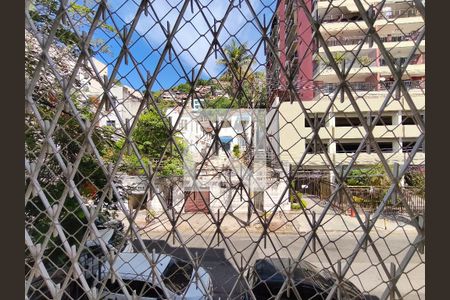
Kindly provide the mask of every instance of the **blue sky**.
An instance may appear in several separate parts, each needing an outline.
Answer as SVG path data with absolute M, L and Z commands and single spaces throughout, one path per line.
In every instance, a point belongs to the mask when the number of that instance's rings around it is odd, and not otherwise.
M 213 38 L 205 19 L 212 25 L 214 19 L 222 21 L 229 4 L 229 0 L 198 0 L 199 4 L 204 7 L 201 13 L 195 4 L 193 14 L 189 5 L 176 33 L 173 46 L 176 53 L 172 55 L 173 63 L 167 63 L 168 55 L 162 66 L 152 90 L 171 87 L 185 81 L 185 73 L 191 74 L 193 68 L 197 76 L 200 65 L 206 60 L 206 65 L 200 77 L 205 79 L 219 75 L 223 73 L 224 67 L 218 63 L 213 54 L 206 59 L 207 52 Z M 166 44 L 166 36 L 160 24 L 167 26 L 168 20 L 173 28 L 184 1 L 162 0 L 154 0 L 148 16 L 142 15 L 136 27 L 136 31 L 128 48 L 137 62 L 141 76 L 146 77 L 146 69 L 153 75 L 157 63 Z M 235 5 L 225 21 L 224 28 L 218 38 L 221 45 L 228 43 L 231 37 L 235 37 L 241 42 L 246 42 L 250 50 L 254 54 L 261 39 L 261 34 L 245 1 L 238 7 L 238 0 L 234 0 Z M 114 12 L 113 20 L 117 27 L 122 29 L 125 23 L 131 24 L 136 14 L 140 1 L 122 0 L 112 0 L 108 2 L 110 10 Z M 109 75 L 120 51 L 122 43 L 118 37 L 112 38 L 110 34 L 97 30 L 96 37 L 104 39 L 112 54 L 100 54 L 95 57 L 108 64 Z M 122 83 L 141 91 L 143 84 L 139 74 L 130 59 L 128 66 L 123 61 L 119 69 L 119 74 Z M 261 23 L 265 13 L 267 24 L 270 20 L 275 6 L 276 0 L 265 1 L 251 0 L 252 5 Z M 265 58 L 262 46 L 256 54 L 258 62 L 254 63 L 254 67 L 262 71 Z M 107 23 L 112 26 L 112 20 L 108 18 Z M 220 52 L 217 59 L 221 59 Z

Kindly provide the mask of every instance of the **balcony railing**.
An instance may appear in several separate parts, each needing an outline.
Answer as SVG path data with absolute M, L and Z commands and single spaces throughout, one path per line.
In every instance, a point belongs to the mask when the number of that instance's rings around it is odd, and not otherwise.
M 357 91 L 370 91 L 375 90 L 375 89 L 377 85 L 373 83 L 361 82 L 357 82 L 353 83 L 349 83 L 349 86 L 350 84 L 352 90 Z M 324 84 L 317 87 L 317 90 L 323 93 L 330 93 L 334 92 L 337 88 L 339 84 Z
M 334 46 L 355 45 L 356 45 L 362 42 L 364 37 L 353 37 L 351 38 L 343 38 L 337 39 L 335 38 L 331 38 L 326 41 L 326 44 L 331 47 Z M 385 42 L 395 42 L 408 41 L 412 41 L 416 40 L 414 34 L 411 34 L 407 35 L 399 36 L 381 37 L 381 41 L 384 43 Z
M 329 46 L 335 46 L 348 45 L 352 45 L 359 44 L 363 39 L 363 37 L 360 37 L 356 38 L 352 38 L 330 39 L 327 40 L 326 43 Z
M 383 17 L 387 19 L 395 19 L 401 17 L 409 17 L 420 16 L 420 15 L 419 11 L 415 8 L 410 8 L 406 9 L 401 9 L 389 11 L 382 12 L 379 17 L 379 19 L 383 19 Z
M 392 87 L 394 81 L 386 81 L 377 83 L 367 82 L 352 82 L 348 83 L 350 88 L 353 92 L 384 92 Z M 315 84 L 313 88 L 315 95 L 322 94 L 330 94 L 336 91 L 339 84 L 335 83 L 327 83 L 325 84 Z M 425 89 L 425 80 L 403 80 L 404 84 L 408 90 L 413 89 Z M 281 82 L 273 77 L 273 79 L 269 80 L 269 88 L 271 91 L 278 90 L 287 90 L 285 86 L 280 86 Z M 299 84 L 295 84 L 296 79 L 293 80 L 294 87 L 298 92 L 305 89 Z
M 378 83 L 358 82 L 348 83 L 353 91 L 363 91 L 365 92 L 376 91 Z M 425 80 L 404 80 L 403 82 L 408 90 L 413 89 L 425 89 Z M 333 93 L 337 88 L 339 84 L 328 83 L 330 84 L 325 84 L 316 86 L 315 90 L 320 93 L 324 93 L 326 94 Z M 386 81 L 381 83 L 380 84 L 383 92 L 383 85 L 387 90 L 394 84 L 391 81 L 387 82 Z
M 316 75 L 325 70 L 332 70 L 332 68 L 330 64 L 319 62 L 321 63 L 319 63 L 315 65 L 313 73 Z M 352 65 L 350 61 L 345 63 L 345 70 L 347 70 L 350 68 L 359 68 L 366 67 L 366 66 L 361 64 L 356 60 Z M 337 63 L 338 67 L 341 68 L 342 64 L 343 63 Z M 369 65 L 367 67 L 374 66 L 376 65 L 373 63 Z
M 398 18 L 420 16 L 419 11 L 415 8 L 410 8 L 406 9 L 399 9 L 395 10 L 383 11 L 379 14 L 377 19 L 385 19 L 389 20 Z M 363 19 L 356 13 L 351 13 L 349 14 L 343 14 L 335 15 L 333 14 L 319 17 L 319 20 L 322 20 L 322 23 L 339 22 L 347 22 L 360 21 Z
M 408 90 L 411 89 L 425 89 L 425 80 L 403 80 L 403 82 L 405 86 Z M 382 84 L 387 90 L 391 88 L 393 86 L 394 82 L 395 81 L 384 81 Z
M 350 61 L 345 63 L 345 70 L 348 70 L 349 68 L 354 69 L 360 69 L 366 67 L 374 67 L 372 68 L 378 67 L 375 62 L 373 62 L 367 65 L 365 65 L 361 64 L 357 59 L 352 65 Z M 315 65 L 313 68 L 313 72 L 315 76 L 326 70 L 332 70 L 331 64 L 323 63 L 321 60 L 318 64 L 317 61 Z M 404 64 L 406 62 L 406 58 L 398 58 L 393 60 L 396 63 L 400 63 Z M 409 66 L 419 65 L 423 65 L 424 63 L 425 62 L 415 63 L 411 62 L 410 61 Z M 384 60 L 380 58 L 380 67 L 386 65 Z M 341 68 L 342 64 L 343 63 L 338 63 L 339 70 Z

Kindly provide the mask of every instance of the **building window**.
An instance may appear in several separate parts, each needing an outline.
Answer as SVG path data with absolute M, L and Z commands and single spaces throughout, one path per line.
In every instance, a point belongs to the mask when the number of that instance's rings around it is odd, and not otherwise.
M 106 123 L 107 126 L 115 127 L 115 120 L 107 120 Z
M 406 62 L 407 58 L 408 57 L 398 57 L 400 58 L 395 58 L 393 59 L 393 63 L 395 63 L 397 65 L 402 65 Z M 387 64 L 386 60 L 384 58 L 380 58 L 380 66 L 386 66 Z
M 335 126 L 338 127 L 355 127 L 362 126 L 362 124 L 359 118 L 360 117 L 336 117 L 335 120 Z M 392 125 L 393 123 L 392 116 L 381 116 L 376 124 L 376 126 L 381 126 Z M 375 116 L 371 117 L 373 123 L 373 120 L 375 120 Z
M 415 147 L 416 143 L 415 141 L 403 141 L 402 146 L 402 152 L 404 153 L 408 153 L 412 152 L 413 148 Z M 423 142 L 422 145 L 419 146 L 418 151 L 419 152 L 423 152 Z
M 320 142 L 316 141 L 307 140 L 306 143 L 307 154 L 321 153 L 328 152 L 328 143 L 324 141 L 322 141 L 322 143 L 323 147 L 320 146 Z M 310 148 L 307 147 L 311 144 Z
M 336 147 L 336 153 L 355 153 L 360 145 L 360 143 L 356 143 L 355 142 L 351 143 L 338 143 Z M 391 142 L 377 142 L 378 145 L 382 152 L 392 152 L 393 150 L 393 143 Z M 366 144 L 361 150 L 361 153 L 366 153 L 370 150 L 370 154 L 375 152 L 374 148 L 370 145 L 370 149 L 368 149 L 369 148 Z
M 392 116 L 381 116 L 376 124 L 376 126 L 381 126 L 392 125 Z M 372 116 L 372 122 L 377 117 L 373 116 Z
M 415 119 L 412 115 L 403 115 L 402 118 L 402 125 L 417 125 L 417 123 Z M 421 113 L 420 115 L 421 119 L 425 122 L 425 117 L 424 113 Z
M 352 153 L 356 152 L 356 151 L 360 145 L 360 143 L 337 143 L 336 148 L 336 153 Z M 366 152 L 365 148 L 363 148 L 361 152 Z
M 305 118 L 304 124 L 305 128 L 309 128 L 311 127 L 306 117 Z M 323 117 L 323 115 L 318 115 L 317 118 L 317 123 L 318 125 L 321 121 Z M 314 115 L 308 115 L 308 116 L 314 125 L 315 119 Z M 323 123 L 322 122 L 320 127 L 324 127 L 326 123 L 329 120 L 325 119 Z
M 379 142 L 377 143 L 382 152 L 392 152 L 393 150 L 393 143 L 391 142 Z
M 361 126 L 362 124 L 359 118 L 357 117 L 336 117 L 335 120 L 335 126 L 338 127 L 342 127 L 347 126 L 354 127 Z

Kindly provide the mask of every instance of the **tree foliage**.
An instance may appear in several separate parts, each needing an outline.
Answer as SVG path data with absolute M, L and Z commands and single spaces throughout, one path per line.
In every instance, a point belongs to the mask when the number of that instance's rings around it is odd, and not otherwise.
M 238 100 L 239 107 L 244 107 L 244 97 L 243 93 L 242 88 L 239 87 L 239 82 L 248 79 L 251 73 L 251 67 L 252 57 L 250 52 L 248 51 L 246 43 L 240 45 L 234 38 L 229 45 L 228 43 L 224 48 L 224 52 L 227 58 L 219 59 L 217 63 L 225 66 L 226 68 L 224 76 L 222 76 L 222 79 L 231 82 L 230 91 L 229 89 L 230 94 Z
M 422 165 L 421 167 L 417 167 L 411 168 L 411 169 L 405 176 L 405 182 L 410 186 L 415 188 L 416 190 L 416 194 L 422 197 L 423 198 L 425 198 L 425 169 Z
M 160 176 L 179 176 L 183 174 L 183 160 L 177 148 L 183 153 L 186 147 L 184 140 L 180 137 L 174 135 L 175 145 L 170 139 L 170 133 L 167 128 L 169 122 L 168 118 L 164 119 L 165 125 L 155 109 L 149 109 L 140 116 L 132 135 L 132 141 L 136 144 L 143 161 L 147 166 L 151 163 L 154 171 Z M 124 163 L 123 168 L 130 173 L 138 174 L 142 173 L 142 166 L 136 154 L 132 151 L 126 151 L 128 152 L 124 157 Z M 116 143 L 117 150 L 127 146 L 123 138 Z M 161 157 L 162 161 L 159 167 L 157 162 Z M 165 151 L 167 143 L 170 143 L 167 150 Z
M 77 245 L 82 238 L 86 230 L 87 219 L 83 212 L 77 199 L 69 194 L 64 198 L 68 183 L 63 171 L 53 151 L 46 150 L 43 160 L 43 164 L 37 178 L 50 205 L 64 203 L 60 216 L 60 223 L 66 232 L 70 244 Z M 70 113 L 63 113 L 59 118 L 52 139 L 55 144 L 59 154 L 63 157 L 65 164 L 75 164 L 77 160 L 86 135 L 80 125 Z M 107 179 L 96 158 L 91 154 L 84 153 L 79 164 L 73 180 L 81 195 L 87 198 L 91 198 L 104 194 Z M 36 195 L 25 205 L 25 220 L 30 233 L 36 243 L 42 242 L 46 234 L 51 228 L 52 221 L 44 214 L 45 208 L 40 198 Z M 25 142 L 26 156 L 30 161 L 34 161 L 49 147 L 44 133 L 38 126 L 34 115 L 26 115 L 25 132 Z M 111 133 L 106 129 L 96 127 L 93 132 L 92 138 L 97 149 L 102 156 L 112 146 Z M 50 246 L 48 252 L 51 260 L 61 266 L 67 259 L 61 248 Z M 42 118 L 51 120 L 54 116 L 54 108 L 39 104 L 38 108 Z M 89 112 L 84 109 L 79 109 L 86 119 L 91 117 Z M 60 245 L 58 238 L 52 238 L 54 245 Z M 27 180 L 27 186 L 31 182 Z
M 230 44 L 225 46 L 224 50 L 226 57 L 217 61 L 217 63 L 226 66 L 225 74 L 222 76 L 222 80 L 232 83 L 224 88 L 231 96 L 236 98 L 237 106 L 239 108 L 248 108 L 252 107 L 257 108 L 265 108 L 267 99 L 266 78 L 265 73 L 261 71 L 256 71 L 252 69 L 252 56 L 246 44 L 239 44 L 233 39 Z
M 61 24 L 56 31 L 55 36 L 58 42 L 66 46 L 71 47 L 76 51 L 76 46 L 80 41 L 80 37 L 82 30 L 87 31 L 94 18 L 96 11 L 90 8 L 94 6 L 95 2 L 91 0 L 85 1 L 85 5 L 80 4 L 75 1 L 69 1 L 67 11 L 75 28 L 73 28 L 68 24 Z M 60 12 L 60 1 L 54 0 L 35 0 L 30 9 L 30 15 L 33 20 L 41 32 L 49 32 L 50 29 L 55 19 Z M 111 52 L 104 40 L 98 37 L 94 37 L 91 41 L 88 49 L 91 53 L 97 51 L 110 54 Z M 114 34 L 116 33 L 115 28 L 105 22 L 101 22 L 99 26 L 103 29 L 103 32 Z
M 235 144 L 237 145 L 234 145 L 232 150 L 233 154 L 236 158 L 240 158 L 240 156 L 241 154 L 239 145 Z
M 351 171 L 346 180 L 346 183 L 350 186 L 367 186 L 386 187 L 390 185 L 390 181 L 388 176 L 383 166 L 379 164 L 380 165 L 375 165 L 370 167 L 364 168 L 356 168 Z
M 25 157 L 31 163 L 42 163 L 36 178 L 46 200 L 52 206 L 57 203 L 61 209 L 59 221 L 65 232 L 70 245 L 78 245 L 87 229 L 87 218 L 82 210 L 78 199 L 68 189 L 69 184 L 67 176 L 61 167 L 61 163 L 68 165 L 77 165 L 77 170 L 72 180 L 83 198 L 93 198 L 106 192 L 107 178 L 100 166 L 98 160 L 90 150 L 80 153 L 86 138 L 86 133 L 77 120 L 73 112 L 64 109 L 58 117 L 55 108 L 61 101 L 65 101 L 63 91 L 53 76 L 48 73 L 43 73 L 33 90 L 32 97 L 41 118 L 51 123 L 57 117 L 56 126 L 51 138 L 56 148 L 50 148 L 46 131 L 42 129 L 36 115 L 30 111 L 25 112 Z M 45 237 L 51 234 L 53 222 L 45 212 L 45 207 L 40 196 L 34 191 L 25 205 L 25 223 L 29 233 L 35 243 L 42 243 Z M 71 70 L 71 64 L 76 58 L 73 52 L 67 51 L 68 47 L 75 50 L 75 46 L 79 41 L 73 29 L 67 25 L 63 25 L 57 30 L 55 38 L 56 44 L 51 46 L 52 54 L 59 70 Z M 40 32 L 47 33 L 59 12 L 59 1 L 49 0 L 37 0 L 29 12 Z M 106 128 L 94 127 L 91 137 L 100 155 L 106 155 L 114 144 L 111 131 Z M 62 241 L 57 237 L 52 236 L 46 251 L 45 256 L 56 266 L 63 266 L 69 259 L 60 246 Z M 25 53 L 25 74 L 27 79 L 33 76 L 40 53 L 36 51 L 37 45 L 35 39 L 29 37 Z M 82 26 L 91 20 L 92 12 L 86 7 L 72 2 L 69 11 L 74 20 L 79 20 L 78 25 Z M 77 109 L 82 120 L 92 120 L 93 116 L 90 106 L 76 93 L 72 93 L 71 100 Z M 25 183 L 25 190 L 29 189 L 31 181 L 28 176 Z M 57 158 L 55 151 L 61 157 L 62 161 Z M 74 88 L 80 88 L 75 81 Z
M 205 102 L 205 108 L 212 109 L 222 109 L 235 108 L 239 108 L 238 103 L 236 100 L 234 102 L 232 98 L 226 97 L 219 97 L 215 99 L 210 99 L 206 101 Z
M 191 85 L 188 83 L 182 83 L 180 84 L 174 88 L 174 90 L 182 92 L 187 94 L 190 93 L 191 89 Z

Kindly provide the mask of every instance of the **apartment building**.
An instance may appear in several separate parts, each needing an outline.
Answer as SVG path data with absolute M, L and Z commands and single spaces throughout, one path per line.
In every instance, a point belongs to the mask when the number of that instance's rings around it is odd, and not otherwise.
M 269 91 L 268 119 L 274 119 L 268 130 L 275 152 L 285 164 L 297 164 L 302 159 L 303 169 L 329 169 L 329 157 L 334 165 L 345 165 L 350 162 L 366 134 L 362 121 L 370 125 L 382 110 L 381 116 L 374 126 L 372 133 L 386 160 L 390 163 L 403 163 L 408 157 L 422 131 L 419 119 L 412 117 L 414 108 L 412 102 L 424 121 L 425 115 L 425 39 L 418 40 L 424 25 L 424 20 L 412 1 L 399 1 L 387 0 L 382 7 L 382 1 L 362 1 L 364 8 L 376 17 L 374 27 L 397 66 L 408 64 L 402 78 L 410 95 L 405 94 L 400 88 L 391 89 L 395 81 L 389 66 L 373 38 L 366 38 L 368 27 L 354 2 L 349 0 L 330 1 L 305 1 L 312 18 L 319 21 L 321 34 L 340 69 L 348 72 L 347 81 L 359 109 L 365 118 L 361 120 L 346 93 L 337 92 L 340 81 L 335 71 L 328 62 L 324 46 L 314 34 L 308 17 L 300 6 L 300 1 L 281 0 L 273 20 L 270 34 L 271 42 L 278 48 L 279 53 L 267 52 L 267 76 Z M 372 142 L 364 145 L 356 161 L 358 165 L 373 165 L 381 162 Z M 412 164 L 425 164 L 424 142 L 414 158 Z M 313 128 L 319 127 L 320 143 L 313 139 Z
M 125 124 L 133 121 L 141 104 L 143 97 L 142 93 L 135 90 L 131 87 L 117 83 L 110 90 L 110 101 L 106 102 L 101 113 L 98 125 L 101 126 L 110 126 L 117 129 L 121 129 L 122 128 L 120 120 Z M 94 70 L 90 67 L 90 73 L 79 73 L 77 78 L 80 82 L 81 87 L 80 91 L 85 99 L 90 101 L 85 101 L 86 105 L 92 105 L 97 106 L 104 95 L 104 90 L 102 85 L 96 78 Z M 106 65 L 93 57 L 93 64 L 100 77 L 108 76 L 108 69 Z
M 110 89 L 111 95 L 111 99 L 110 103 L 105 106 L 102 116 L 99 122 L 100 126 L 110 126 L 116 128 L 121 128 L 119 117 L 125 126 L 130 126 L 134 120 L 140 107 L 143 96 L 140 92 L 136 91 L 132 87 L 125 86 L 119 85 L 121 86 L 116 86 Z M 128 123 L 130 125 L 125 125 Z

